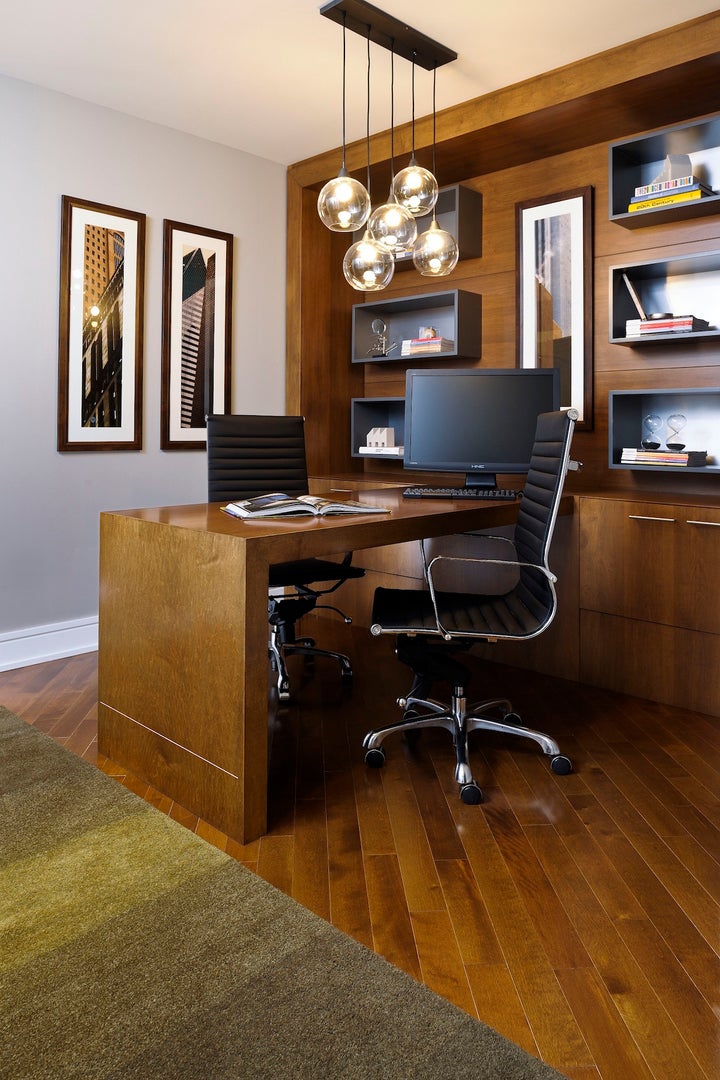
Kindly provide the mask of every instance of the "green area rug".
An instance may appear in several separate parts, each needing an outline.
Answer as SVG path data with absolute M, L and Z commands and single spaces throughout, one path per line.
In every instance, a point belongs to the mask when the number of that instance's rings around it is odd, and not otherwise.
M 165 1080 L 240 1078 L 328 1078 L 549 1080 L 560 1075 L 377 957 L 21 720 L 0 707 L 0 1077 Z

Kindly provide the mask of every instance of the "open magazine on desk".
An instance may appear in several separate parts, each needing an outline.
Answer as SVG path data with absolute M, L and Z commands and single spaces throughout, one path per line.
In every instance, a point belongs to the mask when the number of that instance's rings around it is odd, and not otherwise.
M 292 496 L 282 493 L 271 493 L 244 500 L 229 503 L 221 508 L 224 512 L 239 518 L 286 517 L 297 516 L 323 516 L 339 514 L 365 514 L 388 513 L 390 508 L 350 500 L 344 501 L 334 501 L 311 495 Z

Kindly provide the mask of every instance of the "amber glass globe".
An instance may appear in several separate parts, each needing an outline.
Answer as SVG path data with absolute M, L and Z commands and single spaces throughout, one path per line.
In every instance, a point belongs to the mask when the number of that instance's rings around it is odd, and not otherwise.
M 353 288 L 362 291 L 378 291 L 384 289 L 392 279 L 395 267 L 393 256 L 372 241 L 367 230 L 362 240 L 352 245 L 346 253 L 343 262 L 343 272 L 346 279 Z
M 452 234 L 438 226 L 437 222 L 434 218 L 428 229 L 419 236 L 413 248 L 413 264 L 422 276 L 439 277 L 449 275 L 457 264 L 459 256 L 458 244 Z
M 352 232 L 363 227 L 367 221 L 371 210 L 371 201 L 367 190 L 361 182 L 349 176 L 342 168 L 338 176 L 326 183 L 318 196 L 317 209 L 323 224 L 332 231 L 341 232 Z

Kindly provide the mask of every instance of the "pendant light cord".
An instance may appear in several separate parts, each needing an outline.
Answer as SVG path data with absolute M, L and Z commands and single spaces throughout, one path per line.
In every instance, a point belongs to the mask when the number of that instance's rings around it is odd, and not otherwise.
M 367 189 L 369 195 L 370 193 L 370 96 L 371 74 L 370 35 L 372 27 L 368 24 L 367 49 L 367 97 L 366 120 L 366 139 L 367 161 Z
M 435 62 L 433 66 L 432 105 L 433 124 L 432 147 L 432 170 L 433 176 L 437 177 L 436 164 L 436 83 L 437 65 Z M 432 217 L 433 223 L 436 223 L 436 208 L 433 204 Z
M 345 171 L 346 167 L 346 27 L 347 13 L 343 10 L 342 65 L 342 170 Z
M 391 89 L 391 175 L 391 189 L 394 176 L 394 46 L 395 42 L 392 38 L 391 45 L 391 81 L 390 85 Z
M 411 75 L 411 109 L 412 113 L 411 136 L 411 161 L 414 161 L 415 155 L 415 69 L 416 51 L 413 52 Z

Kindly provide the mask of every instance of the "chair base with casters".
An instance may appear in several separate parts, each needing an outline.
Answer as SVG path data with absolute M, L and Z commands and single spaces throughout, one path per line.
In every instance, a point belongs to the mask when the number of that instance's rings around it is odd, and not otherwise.
M 507 698 L 496 698 L 468 704 L 469 669 L 456 659 L 455 653 L 467 653 L 477 642 L 528 640 L 540 634 L 551 624 L 557 610 L 556 579 L 547 562 L 566 472 L 572 465 L 568 453 L 578 412 L 572 409 L 539 415 L 528 475 L 512 537 L 464 536 L 464 554 L 436 554 L 429 558 L 424 541 L 420 541 L 426 589 L 376 589 L 370 627 L 372 635 L 394 634 L 398 659 L 412 669 L 414 677 L 409 693 L 397 700 L 404 713 L 400 720 L 369 732 L 363 742 L 366 765 L 379 768 L 385 761 L 384 741 L 390 734 L 416 732 L 431 726 L 449 730 L 456 750 L 455 778 L 464 803 L 479 804 L 484 797 L 469 765 L 468 738 L 473 731 L 488 731 L 534 740 L 550 759 L 552 770 L 561 776 L 572 771 L 572 764 L 549 735 L 524 726 Z M 472 549 L 490 540 L 509 552 L 509 558 L 479 557 Z M 452 688 L 449 704 L 430 698 L 432 686 L 441 681 Z M 488 592 L 488 571 L 503 581 L 502 591 Z
M 469 761 L 468 739 L 471 732 L 479 730 L 523 737 L 535 741 L 549 758 L 553 772 L 562 775 L 572 772 L 572 761 L 562 754 L 556 741 L 544 733 L 525 727 L 507 698 L 488 699 L 468 705 L 465 689 L 469 683 L 470 672 L 464 665 L 448 655 L 433 655 L 439 651 L 425 641 L 400 635 L 396 650 L 399 659 L 412 668 L 415 676 L 410 692 L 396 701 L 404 713 L 400 720 L 370 732 L 364 737 L 365 764 L 378 769 L 385 763 L 385 751 L 382 744 L 388 736 L 399 733 L 417 732 L 429 727 L 442 727 L 450 732 L 456 752 L 455 780 L 463 803 L 474 805 L 483 801 L 483 791 L 473 776 Z M 431 686 L 438 681 L 448 682 L 452 689 L 450 704 L 442 703 L 428 696 Z
M 295 625 L 297 620 L 310 611 L 319 607 L 337 612 L 346 624 L 351 623 L 351 618 L 332 605 L 317 605 L 315 595 L 306 598 L 296 598 L 270 597 L 268 603 L 268 615 L 270 627 L 270 636 L 268 650 L 273 670 L 276 674 L 276 684 L 279 701 L 288 702 L 291 698 L 290 683 L 286 662 L 287 655 L 299 654 L 313 660 L 317 657 L 333 660 L 339 664 L 341 676 L 344 682 L 348 682 L 352 679 L 353 673 L 350 657 L 342 653 L 317 647 L 313 637 L 296 637 Z

